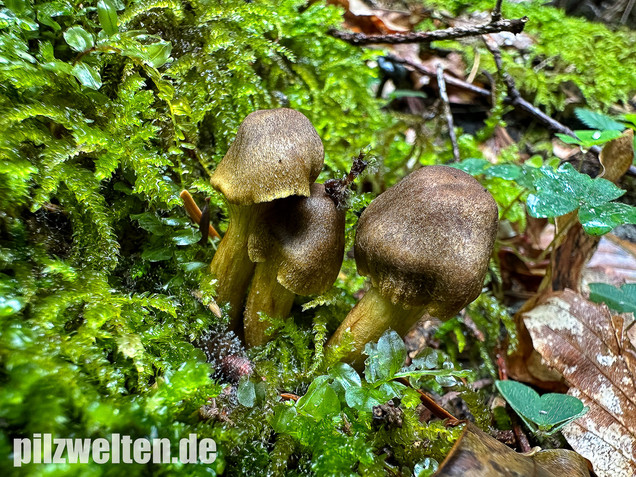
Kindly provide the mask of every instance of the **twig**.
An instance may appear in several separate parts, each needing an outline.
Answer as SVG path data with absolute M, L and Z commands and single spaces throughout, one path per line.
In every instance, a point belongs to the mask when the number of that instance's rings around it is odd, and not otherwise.
M 622 24 L 626 24 L 629 17 L 634 6 L 635 0 L 629 0 L 629 2 L 626 8 L 621 17 L 620 22 Z
M 447 411 L 438 404 L 428 395 L 421 390 L 413 388 L 420 394 L 420 399 L 424 406 L 429 409 L 434 416 L 442 420 L 447 420 L 447 425 L 452 427 L 457 425 L 462 422 Z M 409 381 L 405 378 L 397 378 L 396 381 L 408 387 L 412 387 Z
M 491 37 L 483 36 L 484 43 L 493 56 L 497 69 L 503 80 L 506 86 L 508 95 L 507 100 L 514 106 L 528 112 L 551 129 L 557 132 L 568 135 L 576 138 L 576 134 L 570 129 L 546 114 L 521 97 L 520 93 L 516 87 L 514 80 L 509 74 L 503 71 L 501 52 L 495 41 Z M 601 150 L 598 146 L 592 146 L 589 150 L 598 155 Z
M 444 79 L 447 84 L 467 90 L 486 97 L 490 97 L 491 93 L 490 91 L 446 74 L 444 74 Z M 406 65 L 412 68 L 416 71 L 426 76 L 432 77 L 436 77 L 437 73 L 426 68 L 410 60 L 397 57 L 393 55 L 387 55 L 387 58 L 391 61 L 395 63 Z
M 460 162 L 460 154 L 456 134 L 454 128 L 454 123 L 446 88 L 446 84 L 444 78 L 444 69 L 440 61 L 437 64 L 437 77 L 436 75 L 439 90 L 439 94 L 443 104 L 443 107 L 449 131 L 449 135 L 451 140 L 454 162 Z
M 180 194 L 180 196 L 184 204 L 186 211 L 189 216 L 195 223 L 200 224 L 202 215 L 202 213 L 198 206 L 190 194 L 187 190 L 183 190 Z M 209 230 L 208 235 L 213 237 L 220 238 L 220 236 L 213 226 L 209 224 Z
M 501 12 L 502 0 L 497 0 L 494 8 L 491 14 L 491 22 L 497 22 L 501 20 L 502 16 Z
M 475 25 L 456 27 L 446 29 L 423 32 L 418 32 L 400 33 L 380 35 L 368 35 L 361 33 L 354 33 L 337 30 L 330 30 L 329 34 L 354 45 L 363 45 L 384 43 L 389 44 L 416 43 L 423 43 L 467 37 L 507 31 L 517 34 L 522 32 L 528 19 L 526 16 L 522 18 L 509 20 L 506 19 L 481 25 Z

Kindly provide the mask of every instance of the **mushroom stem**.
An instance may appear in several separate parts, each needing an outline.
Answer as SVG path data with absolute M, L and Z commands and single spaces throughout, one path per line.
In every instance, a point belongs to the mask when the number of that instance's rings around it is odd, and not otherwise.
M 230 222 L 228 229 L 220 243 L 211 263 L 211 272 L 217 280 L 216 287 L 216 300 L 220 305 L 229 304 L 230 328 L 232 330 L 237 328 L 243 308 L 243 304 L 254 270 L 254 264 L 248 256 L 248 237 L 255 221 L 271 205 L 267 203 L 244 206 L 228 203 Z
M 273 262 L 257 262 L 245 308 L 244 319 L 245 341 L 248 347 L 264 345 L 270 339 L 265 332 L 271 323 L 267 320 L 261 320 L 260 313 L 272 318 L 284 318 L 289 316 L 294 300 L 295 294 L 284 287 L 277 281 L 278 268 Z
M 355 348 L 342 360 L 351 363 L 353 367 L 359 370 L 363 367 L 364 361 L 362 354 L 366 343 L 377 342 L 384 332 L 390 328 L 396 331 L 403 337 L 408 331 L 423 314 L 425 307 L 407 307 L 393 303 L 388 299 L 382 296 L 376 287 L 371 287 L 351 311 L 328 341 L 326 347 L 330 348 L 341 343 L 343 339 L 345 331 L 349 331 L 352 335 Z

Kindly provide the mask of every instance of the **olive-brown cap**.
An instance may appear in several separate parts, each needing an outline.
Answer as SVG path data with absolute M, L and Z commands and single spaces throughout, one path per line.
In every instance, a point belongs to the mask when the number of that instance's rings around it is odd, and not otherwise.
M 337 208 L 332 199 L 327 195 L 323 184 L 313 183 L 310 197 L 290 197 L 275 202 L 260 226 L 266 229 L 265 233 L 255 233 L 250 237 L 249 246 L 250 259 L 257 262 L 270 261 L 278 265 L 277 281 L 284 287 L 295 294 L 304 296 L 323 293 L 333 285 L 341 267 L 344 254 L 344 245 L 345 213 Z
M 258 110 L 248 115 L 239 127 L 235 140 L 211 177 L 211 185 L 223 194 L 230 203 L 242 205 L 265 202 L 294 195 L 309 196 L 310 186 L 318 176 L 322 168 L 324 159 L 324 148 L 316 131 L 309 120 L 301 113 L 292 109 L 283 108 L 268 110 Z
M 492 251 L 498 227 L 498 209 L 493 197 L 472 177 L 463 171 L 445 166 L 428 166 L 414 172 L 373 200 L 360 217 L 355 240 L 355 257 L 359 274 L 369 276 L 381 295 L 393 302 L 408 307 L 426 307 L 430 314 L 442 319 L 455 314 L 479 295 Z

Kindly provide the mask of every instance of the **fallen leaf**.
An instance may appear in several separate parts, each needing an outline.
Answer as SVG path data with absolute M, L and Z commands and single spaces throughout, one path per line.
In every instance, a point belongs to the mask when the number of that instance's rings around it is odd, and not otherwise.
M 532 310 L 523 315 L 525 324 L 537 352 L 541 354 L 546 364 L 560 372 L 571 387 L 568 394 L 581 399 L 590 409 L 588 413 L 564 428 L 562 432 L 572 448 L 591 461 L 598 477 L 630 477 L 636 475 L 636 350 L 628 332 L 635 319 L 627 315 L 613 315 L 605 305 L 595 305 L 570 289 L 544 297 Z
M 433 477 L 498 477 L 504 475 L 511 475 L 545 477 L 589 477 L 586 460 L 574 452 L 562 449 L 533 451 L 528 454 L 519 454 L 479 429 L 475 425 L 468 423 L 458 440 Z

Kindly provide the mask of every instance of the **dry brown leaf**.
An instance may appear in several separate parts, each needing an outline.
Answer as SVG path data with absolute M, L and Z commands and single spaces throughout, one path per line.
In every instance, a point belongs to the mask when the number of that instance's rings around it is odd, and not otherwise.
M 482 431 L 472 424 L 468 423 L 459 439 L 434 476 L 435 477 L 498 477 L 506 475 L 545 477 L 589 477 L 586 460 L 574 452 L 562 449 L 545 451 L 541 450 L 525 454 L 517 453 L 502 443 Z
M 599 159 L 603 167 L 603 172 L 601 176 L 613 182 L 617 182 L 628 170 L 632 163 L 634 150 L 633 143 L 634 131 L 628 128 L 621 136 L 607 143 L 603 148 Z
M 546 364 L 560 372 L 571 387 L 569 394 L 579 398 L 591 409 L 586 415 L 564 428 L 563 433 L 572 448 L 591 461 L 598 477 L 631 477 L 636 475 L 636 350 L 628 335 L 628 328 L 635 320 L 629 315 L 613 316 L 606 306 L 592 303 L 570 289 L 544 297 L 531 311 L 524 313 L 524 322 L 536 349 L 542 356 Z

